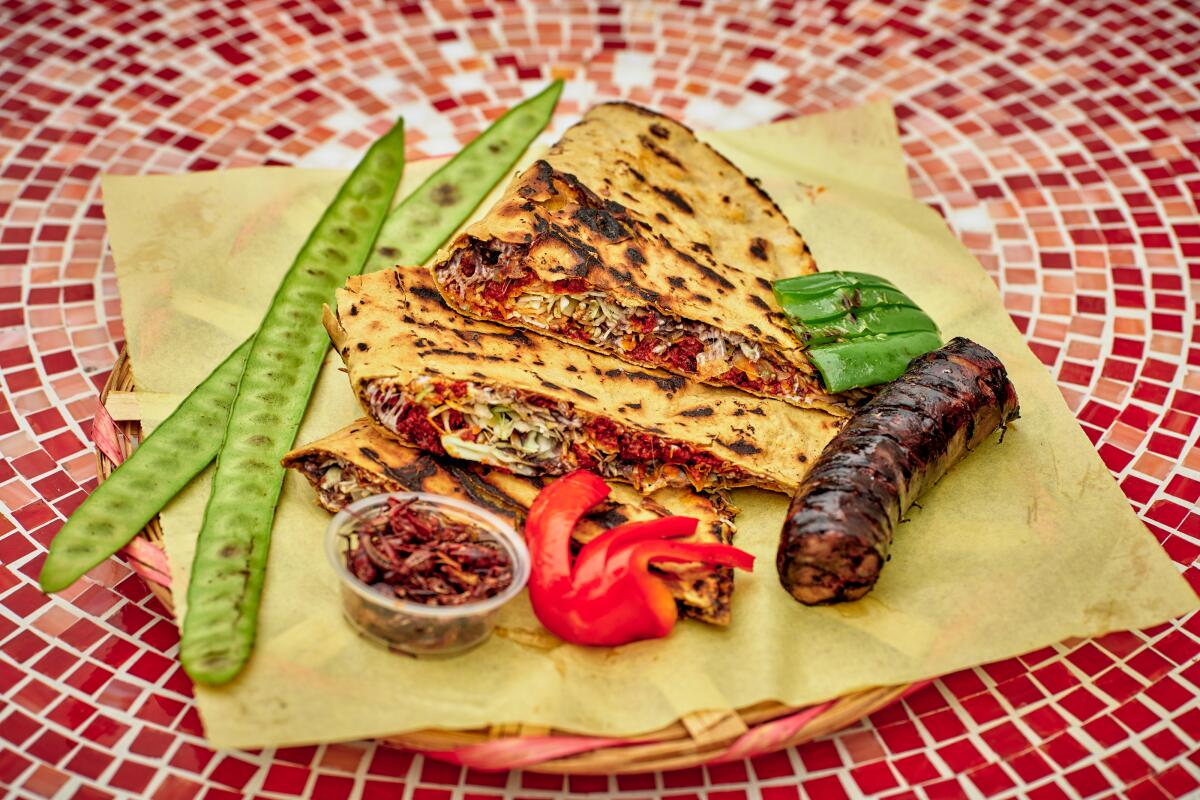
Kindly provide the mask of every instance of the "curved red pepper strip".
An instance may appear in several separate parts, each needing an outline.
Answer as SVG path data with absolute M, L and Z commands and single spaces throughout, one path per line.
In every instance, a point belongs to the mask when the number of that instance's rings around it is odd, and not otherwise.
M 526 536 L 531 558 L 530 591 L 553 588 L 559 592 L 569 591 L 571 583 L 570 538 L 572 532 L 582 517 L 610 494 L 611 489 L 599 476 L 584 470 L 577 470 L 554 481 L 541 490 L 531 505 L 525 524 Z
M 712 563 L 751 569 L 754 557 L 725 544 L 675 542 L 664 539 L 693 533 L 698 522 L 693 518 L 673 517 L 618 526 L 586 545 L 572 574 L 569 538 L 580 518 L 609 494 L 609 487 L 598 476 L 579 470 L 550 484 L 536 497 L 526 521 L 526 533 L 534 569 L 529 583 L 531 604 L 539 620 L 554 634 L 567 641 L 585 645 L 613 646 L 643 639 L 663 637 L 671 631 L 678 615 L 675 601 L 664 582 L 649 572 L 649 563 L 661 560 Z
M 600 577 L 606 572 L 611 554 L 626 545 L 648 540 L 688 536 L 694 533 L 699 521 L 694 518 L 678 516 L 626 523 L 610 529 L 584 545 L 575 560 L 572 575 L 573 584 L 577 587 Z

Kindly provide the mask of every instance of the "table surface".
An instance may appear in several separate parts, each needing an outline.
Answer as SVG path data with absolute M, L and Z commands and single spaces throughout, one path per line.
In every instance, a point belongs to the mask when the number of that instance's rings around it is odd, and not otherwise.
M 1069 643 L 946 677 L 852 728 L 791 751 L 710 768 L 615 778 L 476 773 L 365 743 L 216 754 L 205 746 L 186 677 L 176 662 L 177 632 L 169 617 L 122 561 L 111 560 L 66 594 L 47 599 L 34 584 L 48 540 L 96 482 L 89 435 L 98 392 L 120 348 L 123 328 L 99 196 L 99 174 L 173 172 L 259 164 L 346 165 L 397 112 L 408 120 L 411 157 L 447 153 L 475 134 L 504 107 L 558 75 L 570 79 L 555 124 L 560 129 L 593 101 L 622 97 L 664 110 L 697 127 L 738 127 L 887 97 L 897 109 L 914 192 L 939 210 L 1000 286 L 1007 306 L 1140 516 L 1195 587 L 1200 585 L 1200 425 L 1200 327 L 1196 327 L 1200 261 L 1200 49 L 1196 4 L 999 0 L 993 3 L 830 0 L 823 2 L 558 2 L 438 0 L 386 2 L 29 2 L 0 0 L 0 690 L 0 787 L 28 796 L 317 796 L 546 797 L 562 792 L 721 798 L 865 795 L 1064 797 L 1125 790 L 1132 797 L 1182 796 L 1200 788 L 1200 615 L 1144 631 Z

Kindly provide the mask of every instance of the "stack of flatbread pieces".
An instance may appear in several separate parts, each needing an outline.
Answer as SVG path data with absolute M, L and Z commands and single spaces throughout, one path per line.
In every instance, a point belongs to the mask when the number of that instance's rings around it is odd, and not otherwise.
M 321 505 L 334 512 L 355 499 L 382 491 L 426 491 L 468 499 L 513 519 L 517 526 L 543 483 L 578 468 L 594 470 L 615 486 L 614 494 L 575 533 L 580 543 L 624 521 L 676 514 L 699 518 L 695 541 L 731 541 L 735 511 L 724 490 L 742 486 L 793 492 L 856 398 L 826 394 L 775 301 L 770 281 L 816 270 L 803 239 L 759 186 L 679 123 L 634 105 L 613 103 L 590 110 L 543 158 L 516 176 L 497 204 L 440 252 L 431 267 L 413 265 L 349 279 L 324 321 L 366 417 L 319 441 L 296 449 L 284 461 L 311 481 Z M 684 615 L 721 625 L 729 621 L 733 574 L 722 568 L 674 563 L 661 568 Z

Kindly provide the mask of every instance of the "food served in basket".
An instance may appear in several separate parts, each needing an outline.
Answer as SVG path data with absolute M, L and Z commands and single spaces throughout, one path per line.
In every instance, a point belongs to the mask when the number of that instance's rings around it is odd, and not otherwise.
M 719 491 L 745 485 L 789 493 L 802 489 L 797 508 L 838 483 L 842 473 L 823 466 L 817 489 L 808 481 L 813 465 L 843 456 L 860 466 L 853 483 L 838 488 L 849 514 L 882 514 L 870 531 L 827 523 L 815 539 L 801 512 L 791 514 L 784 535 L 803 547 L 780 550 L 781 577 L 802 601 L 860 597 L 875 582 L 900 510 L 993 425 L 947 412 L 940 429 L 917 423 L 904 430 L 909 462 L 878 464 L 886 422 L 873 411 L 916 377 L 879 389 L 907 367 L 908 359 L 941 345 L 936 326 L 897 286 L 861 273 L 821 273 L 798 233 L 762 189 L 680 124 L 627 103 L 599 105 L 514 181 L 502 198 L 428 267 L 420 266 L 504 170 L 481 171 L 478 142 L 432 177 L 384 221 L 401 164 L 399 126 L 372 149 L 332 204 L 285 278 L 260 331 L 230 359 L 245 364 L 231 399 L 222 392 L 211 417 L 228 416 L 188 589 L 182 662 L 196 680 L 217 684 L 233 679 L 250 655 L 283 465 L 297 468 L 341 520 L 373 499 L 362 495 L 397 489 L 432 491 L 492 506 L 523 529 L 531 554 L 529 600 L 548 631 L 571 643 L 610 646 L 669 635 L 681 610 L 685 617 L 726 624 L 731 618 L 732 570 L 751 568 L 753 558 L 731 545 L 733 509 Z M 390 500 L 378 517 L 355 518 L 359 529 L 341 539 L 344 570 L 363 590 L 350 594 L 412 605 L 471 607 L 515 591 L 514 567 L 468 528 Z M 326 327 L 368 421 L 284 455 L 292 445 L 325 343 L 313 337 L 322 302 Z M 557 89 L 529 101 L 480 138 L 508 159 L 546 122 Z M 352 622 L 376 638 L 409 638 L 402 650 L 428 652 L 476 644 L 487 625 L 412 643 L 424 623 L 405 622 L 387 637 L 351 612 Z M 46 586 L 52 588 L 99 552 L 72 549 L 72 532 L 59 545 Z M 203 466 L 210 442 L 169 478 L 176 484 Z M 925 474 L 921 454 L 948 447 Z M 99 500 L 80 517 L 122 507 Z M 110 526 L 106 547 L 120 539 L 121 526 Z

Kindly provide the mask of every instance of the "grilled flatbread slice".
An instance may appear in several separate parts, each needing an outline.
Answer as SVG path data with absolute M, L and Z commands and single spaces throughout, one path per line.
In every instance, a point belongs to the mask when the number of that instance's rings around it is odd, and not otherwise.
M 326 437 L 295 449 L 284 457 L 283 464 L 304 476 L 313 486 L 318 504 L 334 513 L 353 501 L 373 494 L 397 491 L 418 491 L 453 497 L 478 504 L 510 520 L 520 529 L 529 505 L 549 479 L 520 476 L 468 462 L 437 457 L 384 436 L 364 418 Z M 615 484 L 609 499 L 579 523 L 573 539 L 580 544 L 621 523 L 672 515 L 690 516 L 699 520 L 696 533 L 686 541 L 730 543 L 734 530 L 733 519 L 737 511 L 722 493 L 702 494 L 686 489 L 666 488 L 644 498 L 627 485 Z M 667 583 L 683 615 L 718 625 L 729 624 L 733 583 L 732 569 L 689 563 L 666 563 L 653 566 Z
M 631 104 L 611 103 L 594 107 L 540 160 L 515 178 L 497 204 L 440 252 L 431 266 L 437 286 L 451 306 L 472 316 L 539 331 L 634 364 L 661 368 L 690 378 L 792 403 L 842 413 L 864 393 L 829 395 L 774 298 L 772 279 L 817 271 L 803 239 L 760 187 L 678 122 Z
M 463 317 L 445 305 L 426 269 L 411 267 L 353 277 L 337 294 L 337 312 L 326 309 L 325 325 L 346 366 L 353 390 L 370 418 L 383 432 L 428 451 L 476 461 L 526 475 L 561 475 L 579 467 L 592 469 L 607 478 L 625 481 L 646 492 L 667 486 L 701 489 L 753 486 L 791 493 L 838 427 L 839 419 L 819 410 L 803 409 L 729 389 L 718 389 L 657 370 L 643 369 L 539 335 Z

